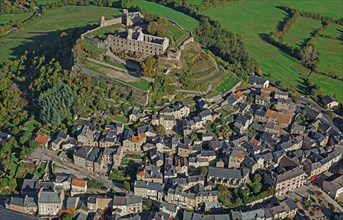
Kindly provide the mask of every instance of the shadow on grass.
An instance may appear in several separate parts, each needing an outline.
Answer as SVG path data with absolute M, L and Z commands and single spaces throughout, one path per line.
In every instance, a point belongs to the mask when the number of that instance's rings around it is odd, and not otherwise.
M 54 31 L 50 32 L 28 32 L 35 36 L 25 39 L 30 41 L 19 45 L 11 49 L 12 51 L 11 56 L 18 57 L 24 54 L 25 51 L 34 52 L 35 56 L 40 56 L 44 55 L 47 61 L 54 58 L 59 61 L 63 68 L 70 69 L 73 63 L 72 60 L 72 49 L 75 44 L 76 40 L 80 38 L 80 35 L 90 29 L 95 28 L 96 25 L 86 25 L 86 26 L 61 30 Z

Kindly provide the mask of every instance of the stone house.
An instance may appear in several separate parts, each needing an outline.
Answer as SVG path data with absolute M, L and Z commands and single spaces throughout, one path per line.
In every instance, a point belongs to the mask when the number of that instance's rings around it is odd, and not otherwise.
M 209 167 L 208 175 L 207 176 L 208 188 L 213 188 L 217 185 L 224 185 L 230 187 L 241 187 L 248 183 L 249 179 L 249 172 L 250 170 L 246 168 L 238 169 L 216 168 L 218 167 Z
M 59 212 L 62 208 L 62 204 L 64 199 L 64 193 L 63 189 L 60 193 L 58 192 L 44 191 L 40 191 L 38 194 L 38 214 L 41 216 L 57 216 Z
M 269 87 L 269 81 L 260 77 L 259 77 L 255 75 L 251 75 L 248 80 L 248 85 L 249 83 L 252 87 L 259 88 L 265 88 Z
M 70 190 L 71 186 L 71 183 L 73 176 L 74 175 L 62 173 L 56 173 L 55 176 L 54 186 L 54 190 L 59 191 L 60 189 L 69 190 Z
M 62 133 L 58 133 L 56 137 L 52 142 L 51 140 L 50 147 L 54 150 L 59 150 L 63 144 L 65 142 L 69 139 L 69 135 Z
M 268 183 L 275 186 L 275 195 L 278 196 L 285 195 L 287 192 L 292 191 L 304 185 L 307 177 L 306 173 L 299 166 L 299 165 L 286 156 L 283 156 L 280 160 L 278 166 L 275 168 L 271 170 L 266 170 L 264 174 L 267 183 Z
M 139 213 L 143 211 L 142 204 L 142 197 L 136 196 L 126 196 L 128 197 L 120 196 L 114 196 L 113 201 L 113 215 L 124 216 L 132 214 Z
M 136 154 L 139 152 L 141 152 L 141 148 L 146 141 L 146 135 L 142 133 L 138 133 L 136 136 L 132 129 L 128 129 L 124 131 L 124 134 L 122 144 L 123 151 L 124 155 L 126 153 L 131 154 L 129 153 Z
M 289 199 L 287 199 L 279 203 L 279 205 L 271 207 L 270 210 L 271 213 L 274 219 L 284 219 L 288 218 L 292 219 L 294 218 L 296 214 L 298 209 L 296 204 L 293 200 Z
M 331 176 L 323 181 L 323 189 L 334 199 L 343 202 L 343 175 L 341 174 L 335 174 Z
M 327 96 L 322 97 L 322 102 L 325 106 L 328 109 L 332 109 L 339 106 L 339 102 L 337 102 L 335 97 L 326 95 Z
M 234 168 L 239 169 L 244 160 L 247 155 L 246 150 L 242 147 L 235 147 L 229 152 L 228 159 L 228 168 Z
M 176 119 L 181 119 L 188 116 L 190 112 L 190 108 L 186 106 L 181 102 L 176 102 L 172 107 L 163 109 L 159 113 L 160 116 L 172 116 Z
M 331 166 L 335 163 L 339 161 L 342 157 L 343 148 L 337 148 L 331 152 L 326 155 L 327 154 L 322 155 L 312 152 L 309 154 L 303 163 L 304 165 L 304 169 L 308 176 L 314 177 L 330 169 Z
M 163 201 L 162 200 L 164 196 L 164 184 L 158 183 L 141 181 L 137 180 L 134 185 L 134 195 L 136 196 L 140 196 L 144 198 L 147 198 L 159 201 Z
M 86 124 L 84 125 L 79 125 L 78 127 L 78 131 L 77 140 L 79 145 L 82 146 L 93 147 L 97 147 L 99 146 L 98 141 L 100 134 L 96 131 L 94 126 L 91 124 Z
M 139 169 L 136 176 L 138 181 L 139 180 L 149 182 L 161 183 L 162 185 L 163 181 L 163 175 L 161 172 L 159 167 L 155 165 L 148 165 L 143 168 L 144 169 Z
M 34 197 L 30 197 L 26 196 L 24 198 L 16 197 L 11 197 L 8 203 L 7 205 L 6 203 L 6 208 L 14 211 L 31 215 L 36 215 L 38 210 L 37 204 L 36 203 Z
M 166 131 L 170 131 L 174 129 L 177 124 L 177 121 L 174 116 L 170 116 L 167 115 L 163 116 L 159 116 L 159 124 L 163 126 L 164 127 Z
M 37 134 L 35 138 L 35 142 L 36 141 L 42 146 L 47 148 L 48 146 L 49 141 L 51 140 L 49 136 L 42 134 Z
M 73 180 L 72 178 L 71 187 L 71 196 L 78 194 L 83 194 L 87 192 L 87 180 L 80 179 L 74 178 Z

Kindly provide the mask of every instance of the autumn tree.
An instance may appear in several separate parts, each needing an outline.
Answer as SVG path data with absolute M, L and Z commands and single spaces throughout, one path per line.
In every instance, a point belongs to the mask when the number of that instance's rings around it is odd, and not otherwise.
M 303 48 L 303 54 L 302 59 L 301 61 L 303 65 L 311 71 L 310 74 L 317 69 L 319 59 L 319 55 L 317 51 L 316 51 L 312 45 L 307 45 L 307 46 Z
M 142 75 L 148 77 L 152 77 L 156 75 L 157 65 L 157 60 L 155 58 L 149 57 L 145 60 L 145 61 L 141 63 L 142 71 Z

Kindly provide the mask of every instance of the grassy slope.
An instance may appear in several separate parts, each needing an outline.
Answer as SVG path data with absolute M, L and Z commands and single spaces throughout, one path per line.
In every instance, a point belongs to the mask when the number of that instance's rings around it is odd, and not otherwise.
M 291 45 L 294 45 L 301 46 L 304 40 L 310 37 L 312 32 L 314 32 L 314 31 L 322 26 L 320 21 L 308 18 L 300 17 L 290 28 L 288 32 L 284 35 L 284 41 Z
M 330 35 L 338 38 L 341 34 L 343 31 L 343 26 L 336 24 L 330 24 L 330 26 L 325 30 L 324 34 L 326 35 Z
M 24 12 L 26 13 L 12 14 L 5 14 L 0 16 L 0 25 L 3 24 L 9 23 L 10 22 L 14 22 L 20 20 L 24 20 L 30 17 L 34 13 L 30 12 Z
M 100 21 L 100 16 L 104 15 L 108 18 L 121 15 L 118 9 L 102 7 L 84 6 L 68 6 L 61 8 L 57 8 L 45 11 L 45 15 L 30 23 L 25 26 L 24 30 L 7 35 L 4 37 L 0 38 L 0 55 L 1 53 L 0 62 L 1 63 L 14 56 L 18 56 L 26 49 L 36 48 L 43 44 L 49 44 L 58 42 L 62 31 L 66 29 L 81 27 L 90 24 L 96 24 Z
M 277 48 L 266 43 L 259 37 L 259 34 L 268 33 L 275 30 L 278 24 L 286 15 L 285 13 L 274 6 L 286 5 L 304 10 L 310 10 L 332 16 L 339 17 L 339 12 L 338 8 L 342 5 L 342 1 L 332 1 L 331 4 L 325 3 L 325 6 L 322 1 L 283 1 L 279 0 L 275 1 L 268 0 L 260 1 L 256 5 L 256 1 L 242 1 L 235 3 L 229 3 L 208 11 L 205 13 L 214 19 L 220 21 L 223 26 L 228 29 L 241 34 L 251 55 L 259 62 L 264 73 L 272 73 L 270 80 L 274 81 L 281 80 L 290 86 L 294 86 L 298 91 L 302 92 L 302 84 L 309 71 L 305 68 L 295 59 L 283 53 Z M 327 80 L 332 83 L 330 87 L 340 88 L 343 83 L 325 76 L 321 76 L 321 80 Z M 330 89 L 326 87 L 321 89 L 324 94 L 331 94 Z M 343 94 L 337 92 L 336 96 L 343 103 Z M 314 80 L 318 80 L 317 78 L 313 77 Z
M 177 23 L 184 28 L 190 31 L 194 30 L 198 23 L 198 21 L 191 17 L 184 14 L 180 12 L 178 12 L 170 8 L 155 3 L 142 1 L 136 1 L 129 4 L 132 5 L 137 6 L 141 6 L 150 12 L 150 13 L 155 14 L 166 17 L 171 20 Z
M 320 55 L 319 70 L 328 73 L 334 73 L 340 76 L 341 77 L 343 77 L 343 70 L 342 72 L 343 64 L 343 42 L 336 39 L 329 39 L 320 37 L 314 42 L 314 46 L 318 51 Z

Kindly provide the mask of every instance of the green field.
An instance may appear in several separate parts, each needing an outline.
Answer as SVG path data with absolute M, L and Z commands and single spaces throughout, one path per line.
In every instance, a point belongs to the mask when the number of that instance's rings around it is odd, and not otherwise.
M 207 11 L 205 13 L 214 19 L 219 21 L 224 27 L 234 32 L 241 34 L 249 52 L 259 63 L 263 73 L 271 73 L 269 80 L 274 81 L 280 80 L 289 86 L 296 88 L 299 92 L 304 92 L 302 85 L 304 78 L 308 75 L 309 70 L 303 67 L 299 61 L 282 52 L 277 48 L 265 42 L 261 39 L 260 34 L 267 34 L 276 30 L 279 21 L 285 18 L 286 13 L 274 6 L 288 6 L 303 10 L 323 13 L 323 15 L 333 16 L 336 18 L 341 16 L 340 8 L 343 6 L 343 1 L 330 1 L 330 3 L 319 1 L 295 1 L 267 0 L 258 2 L 251 0 L 241 0 L 240 2 L 228 3 Z M 317 78 L 313 78 L 318 85 L 322 84 L 321 91 L 325 94 L 332 94 L 330 87 L 326 87 L 327 85 L 321 82 L 317 81 Z M 321 76 L 321 80 L 334 81 L 336 86 L 342 83 L 327 76 Z M 339 101 L 343 102 L 343 95 L 338 93 L 336 95 Z M 338 71 L 342 72 L 342 66 L 335 65 Z
M 131 3 L 130 2 L 130 6 L 140 6 L 147 10 L 149 12 L 153 14 L 155 14 L 166 17 L 171 20 L 175 22 L 184 28 L 190 31 L 194 31 L 194 30 L 198 24 L 198 21 L 195 19 L 182 13 L 172 9 L 165 6 L 150 2 L 143 1 L 139 0 L 140 1 L 135 1 Z
M 326 73 L 333 73 L 343 78 L 343 70 L 342 72 L 343 64 L 343 46 L 342 42 L 337 39 L 329 39 L 320 37 L 314 42 L 314 46 L 316 50 L 317 49 L 320 55 L 319 70 Z
M 87 6 L 69 6 L 65 7 L 45 10 L 45 15 L 36 19 L 28 24 L 26 24 L 24 30 L 12 33 L 4 37 L 0 38 L 0 64 L 9 59 L 21 55 L 26 49 L 31 51 L 40 47 L 40 46 L 58 44 L 61 38 L 61 33 L 67 29 L 82 27 L 91 24 L 98 24 L 101 16 L 103 15 L 107 18 L 109 18 L 120 15 L 120 11 L 114 8 Z
M 216 89 L 216 91 L 217 91 L 221 93 L 225 93 L 227 92 L 237 84 L 238 80 L 231 77 L 229 77 L 225 79 Z
M 343 27 L 342 25 L 334 24 L 331 23 L 327 29 L 325 30 L 323 34 L 333 36 L 337 38 L 338 38 L 342 35 L 343 31 Z
M 175 25 L 171 23 L 169 23 L 166 31 L 163 36 L 169 38 L 170 42 L 171 45 L 176 48 L 180 46 L 183 41 L 187 39 L 188 36 L 189 38 L 189 32 L 186 31 L 181 29 Z
M 287 33 L 283 36 L 285 42 L 286 42 L 291 45 L 296 46 L 294 45 L 300 46 L 304 41 L 305 40 L 311 37 L 311 33 L 312 33 L 316 30 L 322 26 L 321 21 L 303 17 L 299 17 L 296 21 L 290 28 Z
M 99 29 L 88 34 L 87 35 L 88 37 L 95 38 L 100 38 L 109 33 L 119 29 L 120 27 L 124 27 L 120 24 L 116 24 L 114 25 L 103 27 Z
M 21 20 L 24 20 L 32 16 L 33 13 L 31 12 L 24 12 L 26 13 L 12 14 L 6 14 L 0 15 L 0 25 L 3 24 L 14 22 Z
M 333 95 L 341 102 L 342 102 L 343 98 L 343 85 L 342 81 L 339 81 L 329 77 L 319 74 L 313 74 L 311 77 L 311 79 L 315 80 L 321 89 L 321 90 L 324 94 Z

